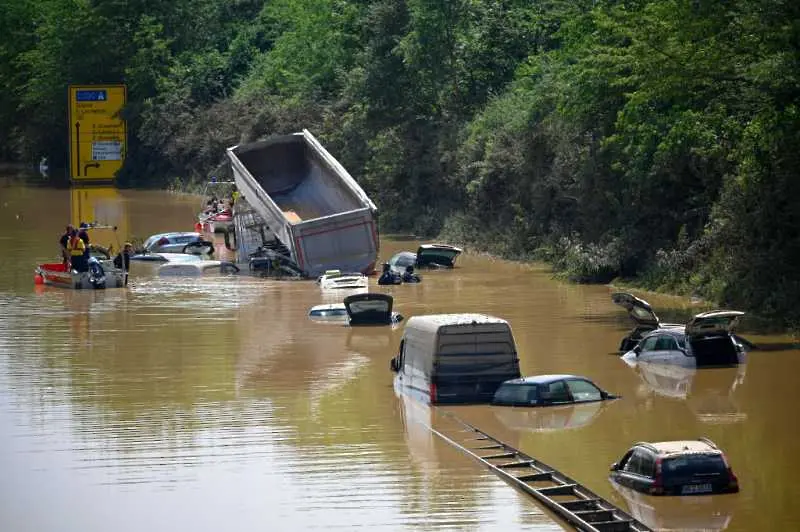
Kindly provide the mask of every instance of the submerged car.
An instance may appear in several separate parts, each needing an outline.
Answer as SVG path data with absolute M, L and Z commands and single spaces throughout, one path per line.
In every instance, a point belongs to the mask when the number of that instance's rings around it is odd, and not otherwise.
M 396 324 L 403 320 L 403 316 L 398 313 L 392 311 L 393 299 L 391 295 L 379 293 L 363 293 L 351 295 L 345 298 L 343 303 L 325 304 L 315 306 L 310 309 L 308 317 L 314 321 L 322 321 L 345 322 L 351 325 L 391 325 Z
M 153 235 L 146 239 L 142 247 L 142 251 L 148 253 L 186 253 L 185 249 L 189 246 L 190 251 L 195 246 L 197 242 L 205 242 L 202 233 L 194 232 L 171 232 L 167 233 L 162 233 Z M 209 243 L 211 247 L 213 253 L 213 244 Z
M 746 341 L 733 334 L 733 329 L 745 312 L 730 310 L 716 310 L 697 314 L 686 324 L 661 323 L 655 313 L 647 302 L 627 293 L 614 293 L 611 298 L 615 303 L 624 307 L 636 324 L 635 328 L 624 337 L 620 345 L 620 351 L 624 352 L 623 359 L 632 366 L 640 361 L 681 365 L 688 368 L 733 365 L 744 362 Z
M 619 462 L 612 464 L 610 476 L 611 480 L 623 486 L 652 495 L 693 495 L 719 493 L 734 493 L 739 491 L 738 481 L 724 453 L 708 438 L 700 438 L 696 440 L 674 441 L 666 441 L 653 443 L 641 442 L 630 448 Z
M 362 289 L 368 287 L 368 279 L 364 274 L 356 272 L 342 272 L 339 270 L 327 270 L 323 275 L 319 277 L 317 281 L 323 290 L 340 289 Z
M 647 362 L 663 364 L 672 364 L 692 368 L 732 366 L 743 363 L 745 359 L 745 349 L 730 332 L 737 321 L 744 313 L 739 311 L 712 311 L 696 315 L 687 325 L 657 329 L 644 335 L 637 345 L 622 356 L 623 361 L 634 367 L 638 362 Z
M 234 263 L 225 261 L 207 260 L 200 260 L 196 261 L 170 262 L 163 265 L 158 268 L 158 275 L 163 276 L 197 276 L 227 274 L 234 274 L 239 272 L 240 268 Z
M 202 256 L 198 255 L 181 253 L 143 253 L 131 256 L 129 260 L 144 262 L 157 262 L 161 263 L 172 262 L 189 262 L 202 260 Z
M 572 375 L 541 375 L 514 379 L 503 382 L 495 392 L 492 404 L 508 406 L 549 406 L 607 400 L 618 398 L 601 389 L 588 379 L 584 377 Z
M 392 270 L 397 273 L 403 274 L 408 266 L 419 268 L 454 268 L 457 257 L 464 251 L 460 248 L 444 244 L 424 244 L 419 246 L 417 252 L 404 251 L 397 253 L 390 258 L 389 264 Z
M 634 348 L 639 342 L 644 334 L 657 329 L 662 328 L 681 327 L 681 324 L 662 324 L 657 316 L 648 302 L 629 293 L 618 292 L 612 294 L 612 301 L 616 304 L 623 307 L 628 311 L 630 318 L 634 321 L 635 325 L 634 329 L 627 334 L 622 340 L 619 347 L 619 351 L 624 353 Z

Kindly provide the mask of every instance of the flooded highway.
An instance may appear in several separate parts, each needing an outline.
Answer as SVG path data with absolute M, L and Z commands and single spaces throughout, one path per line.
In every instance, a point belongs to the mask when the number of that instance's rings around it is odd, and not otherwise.
M 743 327 L 742 336 L 773 349 L 751 352 L 745 367 L 727 369 L 629 368 L 615 352 L 631 324 L 625 312 L 610 301 L 611 287 L 558 283 L 544 266 L 513 263 L 475 254 L 462 255 L 455 270 L 422 272 L 422 284 L 377 288 L 395 297 L 395 310 L 406 316 L 445 312 L 481 312 L 509 320 L 516 340 L 523 374 L 572 373 L 588 377 L 622 399 L 576 406 L 534 409 L 482 406 L 431 408 L 394 394 L 389 361 L 398 348 L 403 328 L 353 328 L 307 320 L 310 306 L 341 301 L 309 281 L 282 281 L 240 276 L 193 278 L 159 278 L 151 264 L 135 263 L 128 290 L 77 291 L 33 285 L 34 266 L 57 258 L 57 240 L 77 203 L 96 220 L 119 227 L 96 235 L 98 244 L 115 244 L 165 231 L 192 230 L 199 198 L 141 191 L 107 191 L 84 195 L 59 190 L 0 185 L 3 254 L 0 273 L 0 531 L 281 530 L 360 528 L 371 530 L 563 530 L 546 511 L 428 430 L 449 412 L 575 478 L 653 528 L 675 530 L 790 530 L 800 528 L 800 510 L 795 503 L 800 462 L 795 406 L 800 400 L 800 355 L 789 337 L 757 335 Z M 742 489 L 735 495 L 656 498 L 617 488 L 608 481 L 608 469 L 634 442 L 692 438 L 705 435 L 727 452 Z M 684 321 L 704 308 L 675 297 L 645 296 L 661 316 Z M 383 239 L 380 260 L 419 243 Z

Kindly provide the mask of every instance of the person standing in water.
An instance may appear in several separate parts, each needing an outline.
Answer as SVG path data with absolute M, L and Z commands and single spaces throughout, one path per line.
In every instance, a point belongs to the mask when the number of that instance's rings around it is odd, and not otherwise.
M 68 250 L 68 246 L 70 238 L 74 228 L 70 223 L 66 227 L 65 233 L 62 234 L 59 240 L 61 254 L 63 262 L 65 266 L 69 264 L 70 260 L 70 256 Z
M 113 262 L 115 267 L 123 270 L 124 280 L 124 285 L 127 286 L 128 280 L 128 273 L 130 269 L 130 258 L 133 252 L 133 247 L 130 242 L 126 242 L 119 254 L 115 257 Z

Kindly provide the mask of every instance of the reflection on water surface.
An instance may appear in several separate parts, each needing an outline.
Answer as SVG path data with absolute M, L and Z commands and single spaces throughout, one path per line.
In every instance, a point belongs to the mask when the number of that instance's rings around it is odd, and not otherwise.
M 335 326 L 308 321 L 308 308 L 321 303 L 341 301 L 310 282 L 285 282 L 244 277 L 158 278 L 148 265 L 135 265 L 129 290 L 76 292 L 54 288 L 33 289 L 33 266 L 57 255 L 56 239 L 70 217 L 70 191 L 5 187 L 0 222 L 15 245 L 6 248 L 0 273 L 0 490 L 0 527 L 3 531 L 82 530 L 296 530 L 314 528 L 347 528 L 433 530 L 561 529 L 537 506 L 426 429 L 441 422 L 439 413 L 394 395 L 389 363 L 399 344 L 402 328 Z M 800 352 L 789 350 L 750 354 L 745 378 L 734 371 L 676 374 L 629 368 L 612 354 L 629 325 L 610 300 L 608 287 L 567 285 L 553 281 L 545 269 L 465 254 L 455 270 L 423 272 L 423 284 L 379 288 L 395 297 L 395 310 L 406 316 L 451 311 L 492 313 L 512 323 L 524 374 L 573 373 L 584 375 L 623 397 L 618 401 L 548 410 L 473 406 L 450 409 L 466 421 L 558 468 L 657 527 L 764 530 L 792 528 L 798 515 L 794 502 L 798 459 L 795 429 L 785 407 L 799 401 L 796 380 Z M 624 496 L 607 481 L 608 467 L 635 441 L 692 437 L 708 436 L 727 451 L 743 488 L 739 495 L 698 502 Z M 153 192 L 121 191 L 111 204 L 121 218 L 120 240 L 171 230 L 190 230 L 197 199 Z M 416 243 L 384 241 L 382 261 L 401 249 L 416 249 Z M 786 338 L 765 339 L 786 345 Z M 647 299 L 659 308 L 669 304 Z

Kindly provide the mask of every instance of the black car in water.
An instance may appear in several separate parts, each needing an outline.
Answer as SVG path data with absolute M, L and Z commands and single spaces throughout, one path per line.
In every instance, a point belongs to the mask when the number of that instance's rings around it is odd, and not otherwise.
M 634 490 L 652 495 L 694 495 L 718 493 L 734 493 L 739 491 L 738 480 L 731 467 L 725 454 L 711 441 L 705 438 L 695 440 L 667 441 L 651 443 L 641 441 L 629 449 L 619 462 L 612 464 L 610 476 L 612 481 Z
M 617 398 L 601 389 L 588 379 L 573 375 L 539 375 L 509 380 L 502 383 L 495 393 L 491 404 L 509 406 L 550 406 L 608 400 Z
M 397 253 L 390 258 L 389 263 L 392 270 L 399 274 L 403 274 L 408 266 L 416 268 L 454 268 L 457 257 L 464 251 L 460 248 L 444 244 L 423 244 L 418 248 L 416 253 L 408 251 L 404 251 Z

